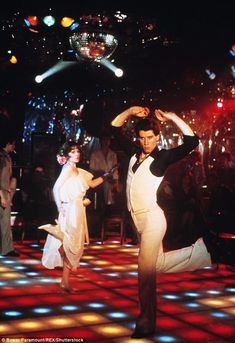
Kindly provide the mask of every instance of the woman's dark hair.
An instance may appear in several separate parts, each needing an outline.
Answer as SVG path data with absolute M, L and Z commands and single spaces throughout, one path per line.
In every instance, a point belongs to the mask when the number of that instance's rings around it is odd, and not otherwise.
M 66 141 L 60 148 L 58 154 L 61 156 L 67 157 L 69 153 L 70 153 L 73 148 L 78 148 L 78 149 L 81 153 L 81 149 L 78 143 L 74 141 Z
M 138 123 L 135 126 L 135 132 L 138 137 L 139 135 L 139 131 L 141 130 L 145 131 L 152 130 L 156 136 L 157 135 L 158 135 L 160 131 L 159 125 L 157 121 L 158 120 L 152 117 L 150 117 L 148 118 L 140 119 Z

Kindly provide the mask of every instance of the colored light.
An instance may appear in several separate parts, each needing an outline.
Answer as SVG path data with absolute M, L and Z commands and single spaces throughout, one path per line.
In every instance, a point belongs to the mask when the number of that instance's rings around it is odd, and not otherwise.
M 54 25 L 55 23 L 55 18 L 52 16 L 45 16 L 43 19 L 44 24 L 48 26 L 49 27 Z
M 43 314 L 51 312 L 51 310 L 47 308 L 37 308 L 32 311 L 35 313 Z
M 61 25 L 64 27 L 69 27 L 74 23 L 74 19 L 69 17 L 63 17 L 61 20 Z
M 30 24 L 32 26 L 37 26 L 38 24 L 38 20 L 37 16 L 29 16 L 28 15 L 27 20 Z
M 78 26 L 79 28 L 79 23 L 75 22 L 70 26 L 70 30 L 72 30 L 72 31 L 76 29 Z
M 102 308 L 107 306 L 105 304 L 97 303 L 92 303 L 88 305 L 89 307 L 94 308 Z
M 10 61 L 12 64 L 16 64 L 18 62 L 16 57 L 13 55 L 12 57 L 11 55 Z
M 22 315 L 22 313 L 18 311 L 8 311 L 4 313 L 6 316 L 14 317 Z
M 67 311 L 72 311 L 77 310 L 80 308 L 78 306 L 66 305 L 67 306 L 62 306 L 61 309 Z

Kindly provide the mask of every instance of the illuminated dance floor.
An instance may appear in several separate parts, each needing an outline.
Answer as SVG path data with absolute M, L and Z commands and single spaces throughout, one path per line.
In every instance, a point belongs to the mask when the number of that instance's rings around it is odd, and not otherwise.
M 157 309 L 157 328 L 156 335 L 150 339 L 135 340 L 130 338 L 138 311 L 137 298 L 137 262 L 138 246 L 125 245 L 121 246 L 118 242 L 109 241 L 102 245 L 95 240 L 86 246 L 78 274 L 73 274 L 71 279 L 73 287 L 79 289 L 75 295 L 61 292 L 59 288 L 61 269 L 48 270 L 43 267 L 40 260 L 44 241 L 39 244 L 35 241 L 15 242 L 16 250 L 21 253 L 19 258 L 6 257 L 0 256 L 0 332 L 1 342 L 11 343 L 34 342 L 105 342 L 109 343 L 148 342 L 204 342 L 216 343 L 235 342 L 235 269 L 230 268 L 220 265 L 216 267 L 193 272 L 174 274 L 165 274 L 158 276 L 157 289 L 158 300 Z

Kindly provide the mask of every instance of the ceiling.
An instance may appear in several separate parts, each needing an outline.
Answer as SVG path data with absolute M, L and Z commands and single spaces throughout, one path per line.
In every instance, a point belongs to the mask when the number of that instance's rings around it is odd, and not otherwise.
M 230 66 L 235 60 L 229 53 L 229 49 L 235 42 L 235 29 L 233 24 L 234 18 L 231 2 L 214 1 L 205 3 L 198 1 L 187 5 L 167 2 L 163 4 L 157 1 L 153 4 L 148 0 L 138 7 L 135 2 L 118 1 L 118 5 L 105 1 L 101 1 L 95 5 L 89 0 L 84 4 L 77 1 L 70 1 L 65 4 L 51 3 L 42 3 L 23 2 L 17 7 L 13 8 L 9 7 L 1 12 L 0 75 L 0 83 L 2 91 L 2 99 L 16 97 L 24 100 L 29 92 L 45 93 L 49 91 L 58 92 L 66 89 L 87 94 L 95 94 L 101 90 L 106 91 L 112 89 L 116 100 L 120 93 L 131 91 L 132 102 L 138 99 L 144 102 L 143 94 L 147 89 L 148 99 L 155 91 L 164 95 L 163 101 L 168 103 L 176 99 L 182 102 L 187 102 L 187 98 L 195 98 L 195 92 L 200 96 L 208 96 L 208 89 L 216 90 L 218 82 L 227 83 L 231 80 Z M 70 30 L 60 26 L 59 19 L 63 16 L 70 16 L 84 24 L 86 28 L 97 30 L 96 17 L 101 18 L 101 29 L 108 30 L 118 38 L 118 46 L 110 59 L 114 60 L 115 65 L 123 69 L 124 73 L 123 78 L 118 78 L 108 69 L 98 63 L 75 58 L 74 52 L 68 52 L 71 48 L 69 42 Z M 37 32 L 33 32 L 25 25 L 24 18 L 29 15 L 36 15 L 40 18 L 47 14 L 53 14 L 58 21 L 56 25 L 49 28 L 40 24 L 37 28 Z M 52 75 L 41 84 L 36 84 L 34 79 L 37 74 L 46 71 L 57 63 L 59 59 L 65 61 L 74 61 L 73 65 Z M 17 57 L 18 63 L 13 65 L 9 62 L 8 49 L 12 49 Z M 206 68 L 216 73 L 216 80 L 210 80 L 205 72 Z M 126 16 L 121 22 L 117 22 L 117 11 Z M 181 90 L 180 95 L 177 91 Z

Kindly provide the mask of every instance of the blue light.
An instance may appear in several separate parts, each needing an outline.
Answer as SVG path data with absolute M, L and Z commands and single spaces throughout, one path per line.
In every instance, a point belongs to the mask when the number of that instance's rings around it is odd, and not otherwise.
M 235 292 L 235 288 L 231 287 L 227 287 L 229 288 L 225 288 L 226 291 L 231 292 Z
M 2 282 L 1 280 L 0 285 L 0 287 L 5 286 L 8 284 L 6 282 Z
M 231 49 L 230 48 L 229 53 L 234 57 L 235 56 L 235 52 Z
M 197 293 L 190 292 L 187 292 L 183 294 L 190 297 L 197 297 L 201 296 Z
M 102 308 L 106 307 L 106 305 L 101 303 L 92 303 L 88 304 L 89 307 L 94 308 Z
M 54 279 L 44 278 L 45 279 L 41 279 L 40 282 L 45 283 L 53 283 L 56 281 Z
M 126 313 L 120 312 L 111 312 L 113 313 L 108 313 L 107 316 L 113 318 L 124 318 L 128 317 Z
M 70 26 L 70 30 L 72 31 L 75 30 L 78 26 L 79 28 L 79 23 L 75 22 Z
M 126 273 L 131 276 L 137 276 L 138 274 L 138 272 L 133 271 L 131 272 Z
M 7 316 L 9 316 L 13 317 L 20 316 L 23 314 L 21 312 L 17 311 L 8 311 L 3 313 Z
M 185 304 L 185 306 L 191 308 L 195 308 L 200 307 L 200 305 L 196 303 L 187 303 L 189 304 Z
M 177 342 L 178 340 L 177 338 L 170 336 L 158 336 L 158 341 L 161 342 Z
M 17 262 L 14 260 L 4 260 L 3 263 L 8 264 L 14 264 Z
M 29 27 L 31 26 L 30 22 L 26 19 L 24 19 L 25 24 Z
M 40 314 L 48 313 L 51 312 L 51 309 L 45 308 L 35 308 L 37 309 L 33 309 L 32 312 Z
M 212 311 L 211 316 L 218 318 L 223 318 L 228 317 L 228 315 L 222 312 L 213 312 Z
M 14 269 L 17 270 L 22 270 L 27 268 L 24 266 L 15 266 Z
M 27 284 L 31 283 L 31 279 L 30 281 L 28 280 L 16 280 L 15 283 L 18 284 Z
M 171 299 L 178 299 L 179 297 L 180 296 L 172 295 L 163 295 L 162 298 Z
M 40 274 L 36 272 L 35 272 L 26 272 L 25 274 L 28 276 L 36 276 Z

